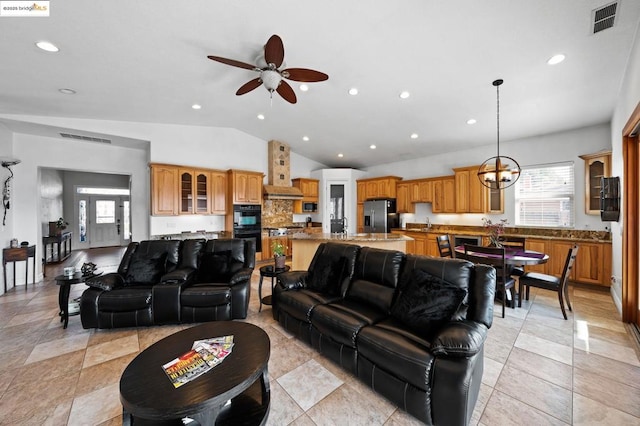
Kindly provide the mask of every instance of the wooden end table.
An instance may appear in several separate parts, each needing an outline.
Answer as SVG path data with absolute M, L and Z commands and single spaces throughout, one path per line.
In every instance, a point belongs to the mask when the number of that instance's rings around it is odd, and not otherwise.
M 35 285 L 35 256 L 36 248 L 35 244 L 30 246 L 26 246 L 11 248 L 3 248 L 3 267 L 4 289 L 5 294 L 7 290 L 7 285 L 6 264 L 12 261 L 13 267 L 13 283 L 15 288 L 16 282 L 16 278 L 15 261 L 26 261 L 25 272 L 25 288 L 27 288 L 28 280 L 28 259 L 33 258 L 33 282 Z
M 270 343 L 268 335 L 260 328 L 252 324 L 235 321 L 215 321 L 192 327 L 169 336 L 155 343 L 137 355 L 125 369 L 120 380 L 120 399 L 123 406 L 123 425 L 143 423 L 153 424 L 173 420 L 178 422 L 185 417 L 193 418 L 201 425 L 261 425 L 266 423 L 270 406 L 270 392 L 267 367 L 270 354 Z M 232 352 L 221 363 L 202 375 L 178 388 L 174 387 L 162 368 L 164 364 L 188 352 L 195 340 L 217 337 L 227 335 L 234 335 L 234 346 Z
M 272 296 L 274 288 L 274 279 L 280 274 L 286 272 L 290 270 L 290 266 L 286 264 L 284 268 L 276 268 L 272 265 L 267 265 L 259 268 L 260 274 L 260 278 L 258 288 L 259 295 L 258 295 L 260 303 L 259 312 L 260 312 L 263 304 L 268 305 L 272 305 Z M 264 297 L 262 297 L 262 286 L 264 277 L 271 277 L 271 294 Z
M 68 324 L 68 317 L 71 315 L 78 315 L 78 313 L 69 314 L 68 310 L 69 294 L 71 285 L 76 284 L 83 283 L 88 279 L 102 274 L 101 270 L 96 270 L 90 274 L 84 274 L 81 272 L 76 272 L 72 275 L 59 275 L 55 277 L 56 284 L 60 286 L 59 293 L 59 306 L 60 310 L 59 315 L 61 317 L 60 321 L 63 322 L 63 328 L 66 329 Z

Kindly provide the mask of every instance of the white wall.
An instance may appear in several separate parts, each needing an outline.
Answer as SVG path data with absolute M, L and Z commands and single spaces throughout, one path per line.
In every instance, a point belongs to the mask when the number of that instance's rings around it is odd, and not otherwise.
M 507 142 L 501 142 L 501 155 L 507 155 L 517 160 L 521 167 L 548 163 L 574 161 L 576 214 L 575 229 L 603 230 L 609 226 L 611 222 L 602 222 L 598 216 L 584 214 L 585 193 L 584 176 L 584 161 L 578 156 L 611 149 L 611 133 L 609 123 Z M 409 179 L 447 175 L 453 175 L 452 168 L 480 164 L 486 159 L 495 155 L 495 142 L 490 145 L 458 152 L 431 156 L 366 168 L 367 177 L 394 175 Z M 401 222 L 425 222 L 428 215 L 432 223 L 441 224 L 482 225 L 481 218 L 491 215 L 481 214 L 432 214 L 430 204 L 417 204 L 415 214 L 401 214 Z M 503 215 L 493 215 L 497 218 L 507 218 L 509 224 L 515 224 L 515 208 L 514 187 L 505 189 L 505 210 Z
M 636 32 L 635 42 L 632 48 L 614 112 L 611 124 L 612 156 L 612 176 L 621 176 L 621 189 L 623 186 L 623 182 L 622 131 L 632 113 L 640 101 L 640 24 Z M 612 294 L 619 311 L 622 311 L 621 303 L 622 291 L 621 287 L 622 267 L 622 249 L 623 217 L 621 212 L 620 222 L 613 223 L 612 229 L 613 247 L 613 258 L 612 273 L 615 279 L 612 286 Z M 640 259 L 627 259 L 627 261 L 638 262 Z M 621 190 L 622 198 L 622 204 L 624 204 L 624 194 Z
M 347 218 L 348 232 L 353 233 L 357 232 L 356 222 L 357 208 L 357 187 L 356 180 L 363 178 L 365 173 L 359 170 L 346 168 L 336 168 L 334 169 L 323 169 L 317 170 L 311 173 L 312 177 L 320 180 L 319 195 L 319 200 L 320 206 L 317 220 L 323 222 L 323 233 L 330 233 L 330 212 L 329 208 L 330 188 L 331 184 L 344 185 L 344 216 Z
M 131 196 L 132 200 L 140 200 L 132 218 L 132 230 L 137 240 L 148 238 L 149 196 L 148 155 L 143 150 L 118 147 L 72 140 L 67 140 L 15 133 L 14 138 L 14 155 L 23 161 L 14 168 L 15 176 L 12 197 L 14 199 L 15 213 L 13 217 L 13 233 L 20 241 L 41 242 L 43 234 L 41 224 L 41 216 L 42 207 L 39 192 L 41 168 L 49 168 L 63 170 L 68 169 L 91 172 L 127 174 L 132 175 Z M 42 244 L 37 242 L 36 259 L 42 259 Z M 38 276 L 41 277 L 41 262 L 36 262 Z M 18 277 L 18 284 L 24 283 Z
M 0 227 L 0 243 L 4 249 L 4 247 L 9 247 L 10 241 L 13 237 L 13 224 L 14 200 L 12 197 L 11 202 L 12 208 L 7 211 L 6 221 L 6 225 Z M 13 157 L 13 134 L 4 125 L 0 124 L 0 156 L 5 157 Z M 0 183 L 2 184 L 11 175 L 5 168 L 0 168 Z M 0 280 L 3 283 L 0 288 L 0 294 L 4 294 L 4 278 L 0 276 Z M 8 281 L 10 280 L 9 276 L 12 267 L 9 263 L 7 266 L 8 272 Z M 12 282 L 7 282 L 7 290 L 14 286 Z M 23 264 L 26 262 L 19 262 L 14 265 L 24 268 L 18 264 Z M 0 215 L 4 214 L 4 210 L 0 209 Z M 20 276 L 24 276 L 22 273 Z

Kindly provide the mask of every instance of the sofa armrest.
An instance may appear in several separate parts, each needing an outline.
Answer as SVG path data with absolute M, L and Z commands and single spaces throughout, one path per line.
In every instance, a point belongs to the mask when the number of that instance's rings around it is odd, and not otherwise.
M 160 284 L 179 284 L 187 282 L 191 280 L 195 275 L 196 270 L 193 268 L 188 267 L 184 268 L 177 269 L 169 273 L 163 275 L 160 280 Z
M 484 324 L 472 321 L 464 320 L 458 321 L 450 322 L 439 331 L 433 340 L 431 351 L 436 357 L 469 357 L 478 353 L 481 349 L 486 338 L 488 329 Z
M 236 285 L 236 284 L 250 280 L 253 272 L 253 268 L 242 268 L 231 276 L 229 283 L 231 285 Z
M 88 279 L 84 282 L 87 286 L 103 290 L 104 291 L 110 291 L 116 288 L 123 287 L 124 285 L 124 278 L 120 274 L 116 273 L 107 273 L 107 274 L 96 276 Z
M 308 271 L 290 271 L 283 273 L 279 274 L 277 279 L 278 283 L 282 288 L 286 290 L 297 289 L 306 287 L 306 279 L 308 275 Z

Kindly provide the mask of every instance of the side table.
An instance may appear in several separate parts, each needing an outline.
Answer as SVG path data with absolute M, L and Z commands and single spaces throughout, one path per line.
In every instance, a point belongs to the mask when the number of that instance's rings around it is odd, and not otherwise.
M 26 261 L 25 270 L 25 288 L 27 288 L 28 278 L 28 259 L 33 257 L 33 282 L 35 285 L 35 257 L 36 245 L 31 245 L 33 246 L 10 248 L 3 249 L 3 266 L 4 288 L 5 294 L 7 290 L 7 282 L 6 265 L 9 261 L 13 263 L 13 282 L 15 287 L 16 278 L 15 261 Z
M 82 272 L 75 272 L 72 276 L 64 275 L 59 275 L 55 277 L 56 284 L 60 286 L 59 293 L 59 310 L 60 308 L 59 316 L 61 317 L 60 321 L 64 323 L 62 328 L 67 329 L 69 313 L 68 308 L 70 289 L 71 285 L 76 284 L 83 283 L 88 279 L 102 274 L 101 270 L 96 270 L 91 274 L 84 275 Z M 70 315 L 76 315 L 79 313 L 74 313 Z
M 72 249 L 72 238 L 73 234 L 70 230 L 69 232 L 64 232 L 58 235 L 43 236 L 43 260 L 45 267 L 47 263 L 60 263 L 70 256 Z M 49 258 L 49 246 L 50 248 L 51 255 Z
M 260 304 L 259 311 L 260 312 L 263 304 L 268 305 L 272 305 L 272 297 L 274 286 L 274 279 L 280 274 L 286 272 L 290 270 L 290 266 L 286 264 L 284 268 L 276 268 L 272 265 L 267 265 L 259 268 L 260 274 L 259 286 L 258 288 Z M 271 294 L 264 297 L 262 297 L 262 285 L 264 277 L 271 277 Z

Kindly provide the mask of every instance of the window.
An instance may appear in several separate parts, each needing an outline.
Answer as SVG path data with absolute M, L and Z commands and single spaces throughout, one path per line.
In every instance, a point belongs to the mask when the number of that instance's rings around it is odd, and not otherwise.
M 520 177 L 515 186 L 516 196 L 515 210 L 516 225 L 524 226 L 555 227 L 569 228 L 574 226 L 574 195 L 575 191 L 574 178 L 574 166 L 572 161 L 571 163 L 558 163 L 528 167 L 522 169 Z
M 96 200 L 96 224 L 108 224 L 115 223 L 115 201 L 111 200 Z

